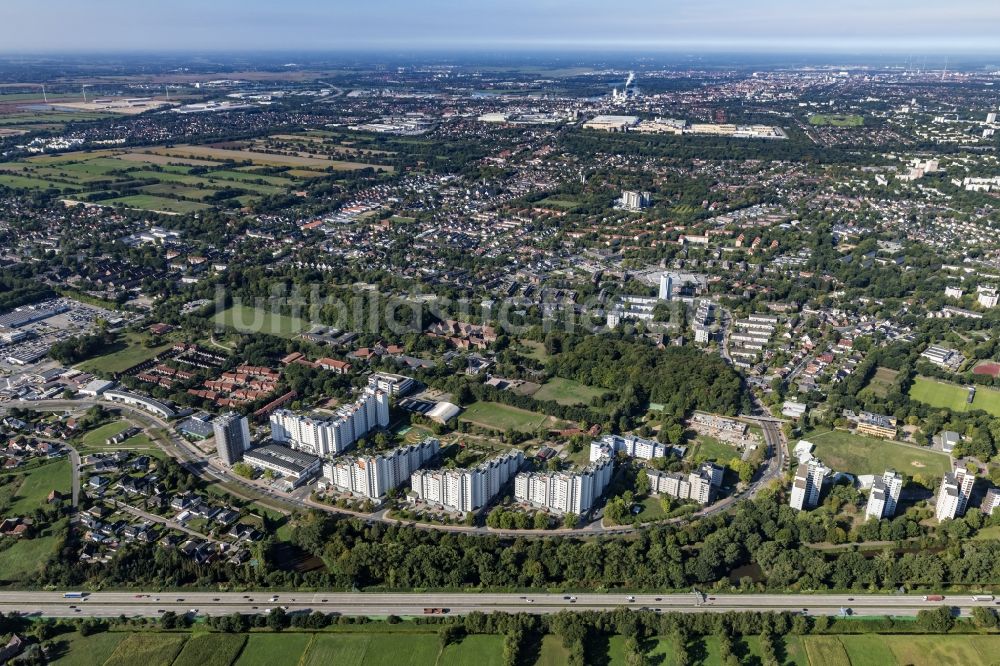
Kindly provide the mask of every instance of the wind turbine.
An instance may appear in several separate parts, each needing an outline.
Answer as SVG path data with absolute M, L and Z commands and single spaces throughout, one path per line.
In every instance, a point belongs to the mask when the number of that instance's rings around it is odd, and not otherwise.
M 87 102 L 86 89 L 88 87 L 92 87 L 92 85 L 90 84 L 83 84 L 82 87 L 82 91 L 85 103 Z

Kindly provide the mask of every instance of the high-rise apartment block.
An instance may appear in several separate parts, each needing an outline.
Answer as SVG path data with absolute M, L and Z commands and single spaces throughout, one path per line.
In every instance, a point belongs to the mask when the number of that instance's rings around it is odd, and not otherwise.
M 800 510 L 811 509 L 818 505 L 824 479 L 829 470 L 816 459 L 812 459 L 806 463 L 800 464 L 796 470 L 790 494 L 790 505 L 793 509 Z
M 327 456 L 340 454 L 373 429 L 386 427 L 389 423 L 389 393 L 368 387 L 357 401 L 342 407 L 329 417 L 308 416 L 283 409 L 277 410 L 270 415 L 271 437 L 275 442 L 286 443 L 292 448 L 320 456 Z
M 501 489 L 522 466 L 524 462 L 524 455 L 520 450 L 509 452 L 469 469 L 417 470 L 411 474 L 411 486 L 414 499 L 440 505 L 444 508 L 452 511 L 471 512 L 479 510 L 499 494 Z
M 412 473 L 437 455 L 440 450 L 440 443 L 437 439 L 429 437 L 419 443 L 397 448 L 391 451 L 373 455 L 359 456 L 341 456 L 323 464 L 323 474 L 325 485 L 337 490 L 374 500 L 381 499 L 391 490 L 401 485 L 411 478 Z
M 587 513 L 602 494 L 610 481 L 613 470 L 613 458 L 603 457 L 582 470 L 577 472 L 520 473 L 515 478 L 515 499 L 522 502 L 527 502 L 537 507 L 559 513 L 574 513 L 580 515 Z
M 960 468 L 952 472 L 945 473 L 938 494 L 936 505 L 936 517 L 939 521 L 950 519 L 964 515 L 975 481 L 975 475 L 964 468 Z
M 866 507 L 866 518 L 873 518 L 878 519 L 894 517 L 903 482 L 902 475 L 892 470 L 887 470 L 882 477 L 875 478 Z
M 664 457 L 668 447 L 658 442 L 633 435 L 606 435 L 600 439 L 593 441 L 590 448 L 590 462 L 594 462 L 605 456 L 614 458 L 617 453 L 622 452 L 627 456 L 646 460 Z
M 248 422 L 247 418 L 231 411 L 216 418 L 213 422 L 213 428 L 218 456 L 225 464 L 230 466 L 242 460 L 244 452 L 250 448 L 251 441 Z

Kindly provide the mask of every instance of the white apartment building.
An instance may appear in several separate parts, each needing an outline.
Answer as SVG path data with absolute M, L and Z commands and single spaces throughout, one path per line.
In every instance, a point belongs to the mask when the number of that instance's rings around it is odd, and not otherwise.
M 975 475 L 969 472 L 964 468 L 959 468 L 953 472 L 949 472 L 944 475 L 939 491 L 936 504 L 936 517 L 939 521 L 951 519 L 964 515 L 975 481 Z
M 515 499 L 521 502 L 527 502 L 540 508 L 559 513 L 574 513 L 580 515 L 587 513 L 602 494 L 610 481 L 613 470 L 613 459 L 605 456 L 578 472 L 519 473 L 515 478 Z
M 722 468 L 710 463 L 704 463 L 699 469 L 686 475 L 678 473 L 666 473 L 647 469 L 646 472 L 650 482 L 650 493 L 658 495 L 665 495 L 683 500 L 691 500 L 703 505 L 710 503 L 717 488 L 721 486 L 724 472 Z
M 812 459 L 805 463 L 799 465 L 796 471 L 790 494 L 790 505 L 793 509 L 800 510 L 811 509 L 818 505 L 824 478 L 829 470 L 816 459 Z
M 271 438 L 276 442 L 289 444 L 292 448 L 320 456 L 327 456 L 340 454 L 373 429 L 386 427 L 389 423 L 389 393 L 368 387 L 358 401 L 340 408 L 331 417 L 317 417 L 300 414 L 284 409 L 277 410 L 270 415 Z
M 902 475 L 892 470 L 887 470 L 882 477 L 875 479 L 866 506 L 866 519 L 873 518 L 880 520 L 884 518 L 890 518 L 894 516 L 903 483 Z
M 599 440 L 592 441 L 590 448 L 590 462 L 594 462 L 603 457 L 614 457 L 621 451 L 627 456 L 645 460 L 666 457 L 667 447 L 658 442 L 633 435 L 606 435 Z
M 479 510 L 499 494 L 500 490 L 521 467 L 524 462 L 524 454 L 519 450 L 509 452 L 469 469 L 416 470 L 411 475 L 412 498 L 441 506 L 452 511 L 470 512 Z
M 372 372 L 368 378 L 368 387 L 373 390 L 385 392 L 390 397 L 401 395 L 405 395 L 411 391 L 416 383 L 412 378 L 397 374 L 378 372 Z
M 397 448 L 389 452 L 365 456 L 343 456 L 327 462 L 323 465 L 324 485 L 341 491 L 374 500 L 382 499 L 388 492 L 409 480 L 413 472 L 437 455 L 440 450 L 440 441 L 429 437 L 419 443 Z

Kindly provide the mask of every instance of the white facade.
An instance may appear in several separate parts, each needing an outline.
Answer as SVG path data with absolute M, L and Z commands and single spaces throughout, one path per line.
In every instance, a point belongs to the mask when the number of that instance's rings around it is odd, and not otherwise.
M 633 435 L 606 435 L 599 440 L 592 441 L 590 449 L 590 462 L 594 462 L 603 457 L 613 457 L 619 452 L 624 452 L 626 456 L 647 460 L 664 457 L 668 448 L 658 442 Z
M 277 410 L 270 415 L 271 437 L 275 442 L 287 443 L 293 448 L 321 456 L 338 455 L 373 429 L 386 427 L 389 422 L 389 394 L 384 391 L 368 388 L 356 402 L 342 407 L 330 418 L 315 418 L 283 409 Z
M 653 470 L 646 470 L 650 483 L 650 493 L 658 495 L 665 495 L 683 500 L 691 500 L 703 505 L 710 503 L 714 495 L 715 489 L 721 486 L 724 470 L 711 463 L 704 463 L 698 470 L 685 475 L 678 473 L 666 473 Z
M 326 484 L 336 489 L 371 499 L 380 499 L 388 492 L 409 480 L 412 473 L 438 454 L 441 445 L 437 439 L 428 437 L 420 443 L 398 448 L 383 454 L 364 456 L 345 456 L 326 462 L 323 467 L 323 474 Z
M 866 507 L 866 518 L 880 519 L 894 517 L 903 482 L 902 476 L 893 470 L 887 470 L 882 477 L 875 479 Z
M 613 459 L 603 457 L 581 471 L 574 472 L 522 473 L 515 476 L 515 499 L 548 510 L 560 513 L 574 513 L 580 515 L 587 513 L 602 494 L 610 481 L 613 470 Z
M 796 471 L 790 494 L 790 506 L 797 510 L 811 509 L 818 505 L 824 477 L 828 471 L 818 460 L 813 459 L 805 463 L 799 465 Z
M 219 458 L 227 465 L 232 465 L 241 460 L 245 452 L 250 448 L 251 440 L 247 418 L 236 413 L 231 412 L 216 418 L 213 422 L 214 437 Z
M 946 473 L 940 487 L 936 504 L 936 517 L 939 521 L 953 518 L 964 515 L 975 481 L 975 475 L 963 468 L 959 468 L 953 472 Z
M 411 474 L 411 485 L 415 498 L 434 504 L 438 504 L 449 510 L 465 512 L 476 511 L 490 502 L 523 464 L 525 455 L 520 451 L 511 451 L 497 458 L 485 462 L 474 468 L 464 469 L 418 470 Z

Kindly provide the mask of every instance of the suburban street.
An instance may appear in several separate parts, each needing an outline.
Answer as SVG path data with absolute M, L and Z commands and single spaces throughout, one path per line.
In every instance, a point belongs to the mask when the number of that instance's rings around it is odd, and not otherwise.
M 73 616 L 157 616 L 166 611 L 204 615 L 224 615 L 234 613 L 260 613 L 280 606 L 290 613 L 319 611 L 352 615 L 424 615 L 424 608 L 447 609 L 447 614 L 502 611 L 507 612 L 554 613 L 563 610 L 609 610 L 620 607 L 668 612 L 786 611 L 815 615 L 838 615 L 847 610 L 858 616 L 895 615 L 911 616 L 924 609 L 946 605 L 957 607 L 962 615 L 968 615 L 974 606 L 994 606 L 994 600 L 974 601 L 971 595 L 946 597 L 944 601 L 926 601 L 917 595 L 745 595 L 723 594 L 704 597 L 696 593 L 654 595 L 650 594 L 571 594 L 418 593 L 341 593 L 281 592 L 276 594 L 261 592 L 94 592 L 82 598 L 64 598 L 62 592 L 0 592 L 0 611 L 56 617 Z

